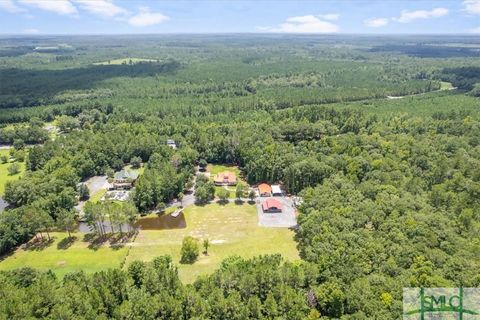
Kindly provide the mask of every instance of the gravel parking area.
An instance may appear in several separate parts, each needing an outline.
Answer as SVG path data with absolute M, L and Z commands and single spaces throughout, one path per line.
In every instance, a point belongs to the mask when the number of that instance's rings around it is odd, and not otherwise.
M 273 197 L 282 203 L 283 207 L 282 212 L 278 213 L 263 213 L 262 206 L 263 202 L 270 198 L 266 197 L 258 197 L 256 200 L 256 204 L 259 221 L 259 225 L 265 227 L 293 227 L 297 225 L 297 222 L 295 214 L 295 209 L 292 202 L 290 198 L 286 197 Z

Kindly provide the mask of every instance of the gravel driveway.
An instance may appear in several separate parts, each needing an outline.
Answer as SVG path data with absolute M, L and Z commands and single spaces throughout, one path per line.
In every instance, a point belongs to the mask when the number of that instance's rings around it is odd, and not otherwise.
M 265 227 L 296 227 L 297 223 L 294 206 L 290 198 L 286 197 L 272 197 L 279 201 L 283 204 L 282 212 L 278 213 L 264 213 L 262 209 L 262 204 L 270 197 L 257 197 L 256 200 L 256 204 L 259 221 L 259 225 Z

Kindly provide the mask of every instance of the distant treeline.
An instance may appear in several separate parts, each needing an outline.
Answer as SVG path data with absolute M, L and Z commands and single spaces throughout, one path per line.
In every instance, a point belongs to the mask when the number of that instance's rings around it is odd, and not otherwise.
M 461 47 L 449 46 L 429 45 L 417 44 L 413 45 L 403 44 L 398 45 L 393 44 L 384 45 L 376 46 L 368 50 L 371 52 L 397 52 L 417 57 L 426 58 L 439 58 L 462 57 L 480 57 L 480 53 L 478 48 Z
M 29 107 L 48 104 L 54 101 L 50 100 L 57 94 L 66 90 L 82 90 L 92 88 L 99 82 L 103 80 L 115 77 L 132 77 L 153 76 L 157 74 L 171 73 L 177 70 L 181 67 L 180 63 L 174 60 L 165 63 L 122 65 L 98 65 L 81 68 L 57 70 L 35 70 L 13 69 L 0 69 L 0 79 L 2 79 L 2 84 L 0 88 L 0 108 L 8 108 Z

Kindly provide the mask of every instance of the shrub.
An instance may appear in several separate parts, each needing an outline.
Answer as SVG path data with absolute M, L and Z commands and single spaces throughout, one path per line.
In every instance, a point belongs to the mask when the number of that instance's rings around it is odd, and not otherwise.
M 9 175 L 15 175 L 19 173 L 20 171 L 20 167 L 18 163 L 13 163 L 13 164 L 9 166 L 7 170 L 8 170 Z
M 142 159 L 139 157 L 135 156 L 131 158 L 130 163 L 132 167 L 132 168 L 136 169 L 140 168 L 140 167 L 142 163 Z
M 190 236 L 188 236 L 183 239 L 181 251 L 181 258 L 180 263 L 185 264 L 193 264 L 197 259 L 199 255 L 200 250 L 199 243 L 198 239 L 194 238 Z

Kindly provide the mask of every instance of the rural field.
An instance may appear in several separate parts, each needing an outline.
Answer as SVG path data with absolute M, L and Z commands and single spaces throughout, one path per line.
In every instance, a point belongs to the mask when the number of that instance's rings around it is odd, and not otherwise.
M 180 278 L 187 283 L 191 283 L 200 275 L 206 275 L 211 273 L 220 266 L 221 261 L 232 255 L 238 255 L 244 258 L 249 258 L 259 255 L 279 253 L 289 261 L 299 260 L 296 244 L 293 240 L 294 232 L 285 228 L 267 228 L 259 227 L 255 205 L 246 204 L 240 205 L 232 203 L 225 205 L 215 203 L 203 206 L 189 206 L 184 211 L 186 228 L 170 230 L 145 230 L 140 232 L 132 246 L 126 261 L 127 266 L 130 262 L 137 260 L 148 261 L 159 255 L 171 255 L 176 264 L 180 259 L 180 251 L 183 237 L 192 236 L 200 240 L 200 246 L 203 239 L 207 239 L 212 243 L 208 251 L 208 255 L 200 254 L 199 259 L 193 264 L 178 264 Z
M 81 233 L 75 233 L 71 235 L 75 237 L 74 243 L 69 243 L 67 233 L 59 232 L 51 232 L 52 241 L 41 247 L 32 246 L 25 248 L 20 247 L 14 252 L 0 261 L 0 270 L 7 270 L 24 267 L 30 267 L 45 271 L 52 270 L 55 274 L 61 278 L 66 274 L 70 272 L 83 270 L 88 273 L 91 273 L 112 268 L 116 268 L 120 267 L 128 251 L 128 247 L 111 248 L 107 246 L 103 246 L 98 248 L 89 248 L 90 244 L 85 238 L 85 234 Z
M 43 270 L 51 270 L 61 278 L 68 272 L 81 270 L 91 273 L 110 268 L 119 268 L 125 261 L 125 267 L 134 260 L 149 261 L 158 256 L 170 255 L 179 268 L 180 278 L 186 283 L 191 283 L 200 275 L 206 275 L 211 273 L 220 266 L 221 261 L 232 255 L 238 255 L 244 258 L 249 258 L 259 255 L 278 253 L 282 254 L 287 260 L 294 261 L 299 259 L 296 244 L 293 240 L 294 231 L 284 228 L 265 228 L 258 226 L 258 220 L 255 205 L 246 204 L 238 205 L 233 203 L 225 205 L 214 203 L 204 206 L 189 206 L 184 211 L 186 227 L 168 230 L 140 230 L 134 241 L 120 247 L 110 247 L 108 243 L 98 248 L 91 249 L 85 234 L 79 233 L 74 234 L 76 240 L 69 246 L 61 245 L 66 241 L 67 233 L 57 232 L 50 233 L 53 241 L 43 247 L 20 248 L 0 261 L 0 270 L 8 270 L 27 266 Z M 193 264 L 180 264 L 180 251 L 183 238 L 189 235 L 201 240 L 207 239 L 212 242 L 207 255 L 201 253 L 199 259 Z M 156 214 L 139 218 L 140 224 L 142 220 L 157 219 Z
M 401 319 L 404 315 L 403 288 L 480 288 L 480 49 L 478 0 L 410 1 L 341 1 L 170 1 L 71 0 L 53 1 L 0 0 L 0 112 L 0 319 L 140 319 L 150 320 L 191 319 L 266 320 Z M 230 32 L 244 23 L 252 23 L 242 33 Z M 190 24 L 210 24 L 207 34 Z M 18 172 L 10 175 L 7 170 L 18 165 Z

